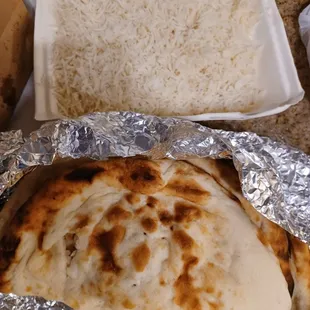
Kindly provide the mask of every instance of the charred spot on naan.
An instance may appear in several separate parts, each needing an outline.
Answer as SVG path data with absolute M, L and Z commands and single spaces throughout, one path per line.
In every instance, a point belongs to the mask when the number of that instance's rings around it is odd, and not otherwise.
M 145 217 L 141 220 L 141 224 L 145 231 L 149 233 L 152 233 L 156 231 L 158 226 L 157 221 L 158 220 L 150 217 Z
M 20 207 L 13 220 L 14 225 L 17 227 L 21 226 L 24 222 L 27 222 L 28 217 L 31 216 L 29 205 L 30 205 L 29 201 L 28 203 L 26 202 Z
M 146 205 L 150 208 L 152 209 L 157 207 L 160 203 L 159 200 L 152 196 L 148 196 Z
M 54 220 L 54 216 L 57 212 L 57 211 L 46 209 L 45 215 L 40 218 L 40 222 L 37 224 L 42 226 L 32 226 L 32 229 L 27 228 L 37 233 L 37 239 L 38 249 L 42 251 L 43 251 L 43 246 L 44 238 L 48 229 L 52 224 Z M 28 227 L 26 226 L 25 226 L 26 228 Z
M 88 225 L 89 225 L 90 221 L 91 221 L 90 217 L 86 214 L 81 214 L 77 215 L 77 221 L 74 227 L 74 230 L 80 229 Z
M 203 211 L 194 205 L 188 203 L 183 201 L 179 201 L 175 203 L 174 208 L 174 214 L 172 214 L 167 210 L 163 209 L 157 210 L 157 214 L 160 221 L 164 226 L 170 226 L 174 223 L 189 223 L 193 221 L 197 220 L 203 217 Z
M 32 205 L 27 206 L 29 209 L 29 216 L 25 217 L 23 222 L 20 226 L 21 229 L 25 231 L 32 231 L 38 234 L 42 232 L 42 231 L 46 231 L 49 226 L 53 223 L 55 215 L 57 214 L 58 210 L 56 210 L 50 209 L 48 204 L 44 204 L 36 205 L 30 204 Z
M 131 173 L 130 178 L 134 181 L 141 181 L 150 182 L 155 180 L 156 178 L 154 174 L 152 174 L 148 168 L 142 168 L 138 170 Z
M 119 223 L 124 220 L 126 220 L 132 217 L 132 213 L 124 209 L 120 206 L 119 205 L 115 205 L 107 212 L 106 217 L 109 222 L 113 224 L 118 223 Z
M 200 302 L 199 294 L 199 290 L 195 288 L 193 283 L 194 281 L 193 277 L 190 275 L 190 271 L 193 267 L 197 265 L 199 261 L 197 257 L 188 255 L 183 255 L 183 259 L 184 263 L 183 270 L 182 274 L 178 277 L 174 284 L 175 294 L 174 302 L 179 306 L 184 309 L 188 309 L 203 310 Z
M 75 169 L 64 176 L 65 181 L 76 182 L 85 182 L 92 183 L 95 177 L 100 174 L 104 173 L 105 169 L 102 167 L 98 167 L 87 166 L 83 167 L 80 167 Z
M 171 226 L 169 225 L 173 224 L 174 220 L 174 216 L 166 210 L 159 210 L 158 212 L 158 216 L 161 223 L 165 226 Z
M 111 230 L 107 231 L 96 231 L 92 234 L 90 242 L 90 247 L 97 249 L 100 253 L 102 257 L 102 271 L 112 273 L 118 275 L 122 269 L 117 262 L 116 256 L 116 252 L 117 248 L 124 238 L 126 232 L 126 228 L 120 225 L 115 225 Z
M 210 193 L 206 190 L 201 187 L 195 180 L 186 178 L 184 179 L 176 177 L 173 177 L 165 187 L 163 190 L 164 193 L 168 195 L 175 196 L 179 197 L 192 202 L 195 203 L 206 203 L 210 197 Z
M 139 195 L 136 193 L 129 193 L 125 195 L 125 197 L 126 201 L 130 204 L 138 204 L 140 201 L 141 200 Z
M 239 178 L 238 173 L 234 166 L 233 161 L 228 159 L 216 159 L 218 160 L 213 160 L 212 162 L 219 173 L 219 178 L 225 180 L 226 182 L 233 190 L 237 192 L 241 192 L 241 187 Z M 214 178 L 217 179 L 217 177 L 213 175 Z
M 201 310 L 202 308 L 200 302 L 199 293 L 199 289 L 195 288 L 194 283 L 193 285 L 194 279 L 190 274 L 190 270 L 199 263 L 199 259 L 192 255 L 192 251 L 195 245 L 194 239 L 190 236 L 183 230 L 175 230 L 172 234 L 172 239 L 179 247 L 182 252 L 183 267 L 183 271 L 178 277 L 174 284 L 175 293 L 174 302 L 182 308 L 187 309 L 194 309 Z
M 138 160 L 129 159 L 125 161 L 126 167 L 123 172 L 119 179 L 120 181 L 125 187 L 134 192 L 144 194 L 151 194 L 156 192 L 164 186 L 164 183 L 161 177 L 161 173 L 158 164 L 145 160 L 140 159 Z
M 79 230 L 87 226 L 91 223 L 91 219 L 89 215 L 87 214 L 77 214 L 74 219 L 74 223 L 70 228 L 70 230 L 75 231 Z
M 42 201 L 47 202 L 49 201 L 51 206 L 50 208 L 59 208 L 59 204 L 62 202 L 66 201 L 68 199 L 73 195 L 81 193 L 83 188 L 83 184 L 82 183 L 78 185 L 71 186 L 61 180 L 54 180 L 50 182 L 35 195 L 34 198 L 33 204 L 37 204 L 36 199 L 39 198 L 41 202 Z
M 139 272 L 143 272 L 149 262 L 151 254 L 151 252 L 147 244 L 146 243 L 142 243 L 133 250 L 132 255 L 132 261 L 136 271 Z
M 194 205 L 182 202 L 177 202 L 174 207 L 175 211 L 175 215 L 174 218 L 175 222 L 180 223 L 187 223 L 200 219 L 202 216 L 202 211 Z
M 64 206 L 66 201 L 70 200 L 75 195 L 80 194 L 84 186 L 82 183 L 70 187 L 67 182 L 64 181 L 63 177 L 57 177 L 45 183 L 42 188 L 21 207 L 15 215 L 12 221 L 12 225 L 17 229 L 20 229 L 26 231 L 32 231 L 42 235 L 42 232 L 46 230 L 48 226 L 52 224 L 56 215 Z
M 192 237 L 187 234 L 184 230 L 176 230 L 174 231 L 173 231 L 172 235 L 174 242 L 178 244 L 182 251 L 188 251 L 192 249 L 194 247 L 195 243 Z
M 233 164 L 233 161 L 228 159 L 212 159 L 210 158 L 206 160 L 207 166 L 211 169 L 206 169 L 196 168 L 203 171 L 204 176 L 208 176 L 213 178 L 216 183 L 221 186 L 221 188 L 231 199 L 235 201 L 239 201 L 237 195 L 242 194 L 242 192 L 239 178 L 238 173 Z M 194 168 L 197 167 L 192 163 L 188 163 Z
M 126 309 L 135 309 L 136 307 L 136 306 L 133 302 L 129 301 L 131 300 L 127 298 L 122 302 L 122 306 Z
M 141 207 L 137 209 L 133 212 L 137 215 L 140 215 L 146 212 L 147 210 L 147 208 L 145 207 Z

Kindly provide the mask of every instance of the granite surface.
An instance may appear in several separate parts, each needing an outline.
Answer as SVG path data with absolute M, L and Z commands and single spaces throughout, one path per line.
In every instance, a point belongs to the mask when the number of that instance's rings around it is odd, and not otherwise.
M 301 149 L 310 155 L 310 70 L 305 48 L 300 38 L 299 31 L 298 18 L 300 13 L 306 6 L 310 4 L 310 0 L 276 0 L 285 25 L 295 62 L 302 85 L 306 93 L 305 97 L 301 102 L 278 115 L 253 120 L 243 121 L 210 121 L 205 124 L 214 128 L 220 128 L 228 130 L 243 131 L 252 131 L 262 135 L 274 137 Z

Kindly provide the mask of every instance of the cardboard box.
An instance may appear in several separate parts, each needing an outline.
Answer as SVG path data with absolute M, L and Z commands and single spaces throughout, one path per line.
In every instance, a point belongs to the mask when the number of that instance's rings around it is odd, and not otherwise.
M 6 0 L 0 2 L 0 130 L 4 130 L 7 126 L 24 87 L 33 69 L 33 35 L 34 23 L 25 6 L 22 0 Z

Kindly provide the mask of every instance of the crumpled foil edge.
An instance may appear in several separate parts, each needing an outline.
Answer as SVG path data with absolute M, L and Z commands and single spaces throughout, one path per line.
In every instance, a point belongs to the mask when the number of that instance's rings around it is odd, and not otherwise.
M 54 301 L 48 301 L 41 297 L 27 296 L 19 296 L 12 294 L 4 294 L 0 293 L 0 309 L 3 310 L 46 310 L 73 310 L 62 302 Z

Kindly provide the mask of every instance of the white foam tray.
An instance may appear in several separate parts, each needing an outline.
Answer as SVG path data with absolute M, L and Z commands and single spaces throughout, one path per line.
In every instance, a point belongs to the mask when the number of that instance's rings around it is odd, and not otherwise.
M 199 115 L 182 117 L 193 121 L 214 120 L 242 120 L 256 118 L 280 113 L 302 100 L 304 96 L 304 92 L 301 86 L 291 52 L 283 23 L 276 4 L 274 0 L 262 0 L 263 17 L 256 30 L 255 36 L 263 46 L 262 56 L 259 65 L 259 87 L 265 90 L 265 95 L 256 103 L 258 108 L 249 113 L 230 112 L 224 113 L 208 113 Z M 63 116 L 58 112 L 56 99 L 50 88 L 47 74 L 48 70 L 48 59 L 51 59 L 50 54 L 57 26 L 53 17 L 51 6 L 55 0 L 37 0 L 36 7 L 35 30 L 34 66 L 35 86 L 35 120 L 48 120 L 62 118 Z M 24 0 L 29 3 L 33 4 L 34 0 Z

